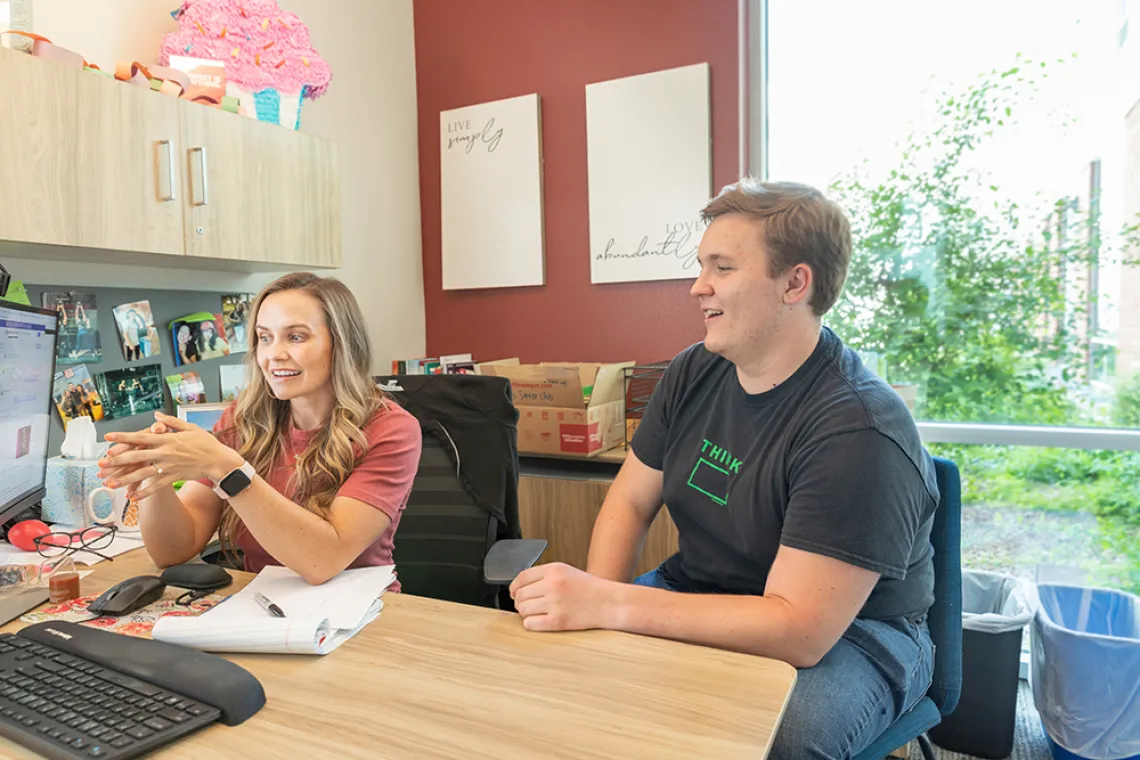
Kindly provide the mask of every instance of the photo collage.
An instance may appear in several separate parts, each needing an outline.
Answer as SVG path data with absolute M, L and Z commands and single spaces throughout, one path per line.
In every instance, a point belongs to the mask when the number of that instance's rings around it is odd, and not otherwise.
M 131 365 L 125 368 L 93 372 L 90 366 L 102 362 L 104 348 L 100 340 L 98 303 L 95 293 L 65 292 L 43 292 L 42 307 L 58 313 L 57 369 L 53 385 L 53 400 L 64 426 L 74 417 L 87 416 L 96 421 L 120 419 L 164 409 L 167 388 L 176 408 L 210 403 L 200 369 L 164 376 L 161 365 L 143 361 L 164 355 L 161 334 L 148 299 L 120 304 L 111 308 L 124 359 Z M 220 312 L 199 312 L 171 321 L 167 329 L 173 363 L 179 367 L 248 351 L 246 323 L 253 297 L 250 293 L 222 295 Z M 245 368 L 240 365 L 219 365 L 222 402 L 234 401 L 246 385 Z

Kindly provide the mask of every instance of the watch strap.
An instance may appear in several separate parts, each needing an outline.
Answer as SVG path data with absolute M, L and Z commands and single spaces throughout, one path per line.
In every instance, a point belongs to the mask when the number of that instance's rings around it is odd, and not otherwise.
M 243 462 L 242 465 L 229 473 L 220 481 L 215 484 L 213 488 L 214 493 L 224 500 L 228 500 L 237 496 L 252 484 L 253 480 L 257 475 L 256 471 L 249 462 Z M 221 488 L 221 483 L 235 472 L 242 472 L 247 476 L 248 482 L 245 487 L 236 493 L 230 494 Z

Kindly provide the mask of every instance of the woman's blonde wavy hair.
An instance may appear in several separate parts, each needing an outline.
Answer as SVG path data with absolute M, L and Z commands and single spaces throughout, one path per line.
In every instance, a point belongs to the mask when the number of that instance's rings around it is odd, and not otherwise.
M 233 435 L 239 453 L 265 479 L 285 456 L 296 455 L 296 464 L 286 495 L 307 510 L 327 520 L 332 499 L 369 448 L 363 428 L 383 406 L 384 396 L 371 378 L 371 346 L 358 303 L 346 285 L 339 280 L 302 272 L 285 275 L 267 286 L 252 303 L 246 327 L 247 344 L 246 373 L 248 383 L 237 399 L 232 429 L 220 432 Z M 275 398 L 258 364 L 257 320 L 261 304 L 271 295 L 293 290 L 309 294 L 321 304 L 332 345 L 331 379 L 335 400 L 331 418 L 302 452 L 292 452 L 287 444 L 292 425 L 290 403 Z M 219 539 L 224 552 L 233 559 L 236 555 L 236 536 L 242 522 L 227 501 L 219 524 Z

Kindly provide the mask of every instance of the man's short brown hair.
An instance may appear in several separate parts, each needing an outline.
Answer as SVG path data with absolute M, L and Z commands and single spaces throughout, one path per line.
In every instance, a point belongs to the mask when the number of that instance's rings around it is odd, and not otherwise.
M 841 208 L 816 189 L 803 184 L 788 182 L 764 182 L 748 177 L 724 188 L 701 212 L 701 217 L 706 223 L 726 214 L 739 213 L 759 223 L 761 240 L 770 253 L 769 274 L 777 278 L 799 263 L 807 264 L 813 273 L 813 289 L 809 303 L 817 317 L 825 314 L 836 302 L 846 278 L 852 247 L 849 221 Z

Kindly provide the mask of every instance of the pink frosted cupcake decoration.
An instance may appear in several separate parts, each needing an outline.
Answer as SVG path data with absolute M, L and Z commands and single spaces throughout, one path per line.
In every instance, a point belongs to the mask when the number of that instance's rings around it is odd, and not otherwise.
M 179 24 L 179 30 L 164 36 L 159 58 L 161 64 L 168 65 L 171 56 L 186 56 L 224 62 L 228 93 L 241 99 L 243 106 L 254 103 L 259 120 L 275 122 L 296 129 L 302 98 L 316 99 L 326 91 L 331 79 L 331 68 L 311 46 L 309 29 L 296 14 L 282 10 L 275 0 L 187 0 L 173 13 Z

